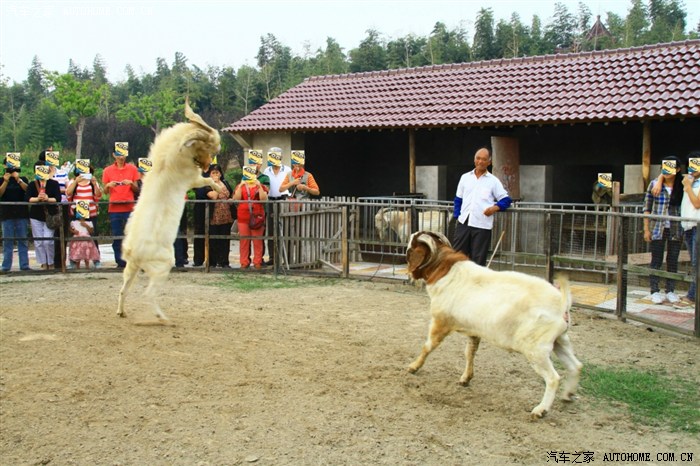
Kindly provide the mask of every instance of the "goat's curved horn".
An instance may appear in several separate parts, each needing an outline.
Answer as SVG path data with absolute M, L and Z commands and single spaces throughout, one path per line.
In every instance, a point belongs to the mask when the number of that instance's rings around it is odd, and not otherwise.
M 197 114 L 193 111 L 189 103 L 189 96 L 187 96 L 185 103 L 185 116 L 190 122 L 198 125 L 211 132 L 215 132 L 215 130 L 211 127 Z
M 432 236 L 422 231 L 411 234 L 409 241 L 406 254 L 408 265 L 408 269 L 414 278 L 419 278 L 414 274 L 433 263 L 436 259 L 437 246 Z M 422 244 L 422 247 L 417 247 Z
M 425 244 L 429 248 L 431 258 L 436 252 L 437 246 L 433 237 L 428 233 L 423 232 L 419 232 L 414 235 L 417 242 Z
M 439 232 L 433 232 L 440 240 L 443 243 L 450 247 L 452 247 L 451 243 L 447 237 L 443 234 Z
M 195 142 L 201 142 L 208 143 L 211 138 L 211 133 L 207 131 L 200 130 L 196 130 L 187 134 L 184 139 L 183 146 L 187 147 L 191 147 Z

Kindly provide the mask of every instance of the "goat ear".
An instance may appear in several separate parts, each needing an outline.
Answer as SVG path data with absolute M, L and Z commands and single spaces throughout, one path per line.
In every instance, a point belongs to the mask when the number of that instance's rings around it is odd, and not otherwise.
M 189 97 L 187 95 L 185 103 L 185 117 L 192 123 L 196 124 L 200 126 L 209 132 L 217 132 L 208 125 L 199 115 L 194 112 L 190 106 L 189 101 Z
M 407 254 L 407 258 L 408 272 L 416 279 L 420 278 L 415 273 L 420 266 L 427 261 L 430 253 L 429 249 L 425 245 L 419 244 L 414 247 L 408 249 Z

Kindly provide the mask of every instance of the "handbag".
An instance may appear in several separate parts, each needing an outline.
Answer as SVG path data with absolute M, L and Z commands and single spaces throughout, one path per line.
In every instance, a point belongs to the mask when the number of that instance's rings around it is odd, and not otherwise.
M 253 213 L 252 205 L 249 201 L 248 206 L 250 214 L 249 227 L 252 230 L 257 230 L 265 226 L 265 218 L 264 213 Z M 248 199 L 250 199 L 250 192 L 247 185 L 244 186 L 248 195 Z
M 60 210 L 55 214 L 50 214 L 47 207 L 44 207 L 45 214 L 46 220 L 46 224 L 48 228 L 53 230 L 60 229 L 63 223 L 62 220 L 62 216 Z
M 54 230 L 61 228 L 63 224 L 63 220 L 61 210 L 59 206 L 56 214 L 50 214 L 47 206 L 44 206 L 45 222 L 48 228 Z M 38 181 L 34 181 L 37 189 L 37 194 L 39 191 L 39 185 Z

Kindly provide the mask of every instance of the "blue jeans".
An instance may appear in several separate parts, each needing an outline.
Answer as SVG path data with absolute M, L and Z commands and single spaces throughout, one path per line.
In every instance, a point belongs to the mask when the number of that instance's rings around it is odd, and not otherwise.
M 23 218 L 17 219 L 8 219 L 2 220 L 3 253 L 2 270 L 6 272 L 12 268 L 14 242 L 17 241 L 18 248 L 19 264 L 21 270 L 29 270 L 28 247 L 28 219 Z
M 696 249 L 695 248 L 697 237 L 697 227 L 693 227 L 692 229 L 684 231 L 684 235 L 686 244 L 691 260 L 692 267 L 691 274 L 693 279 L 690 285 L 689 290 L 687 294 L 687 298 L 695 301 L 696 289 L 696 285 L 695 274 L 697 263 L 697 257 L 695 253 Z
M 671 239 L 671 231 L 667 228 L 663 230 L 662 240 L 651 240 L 651 261 L 650 268 L 660 270 L 663 262 L 664 250 L 668 243 L 668 250 L 666 256 L 667 272 L 678 272 L 678 259 L 681 247 L 681 239 Z M 652 274 L 649 278 L 650 280 L 650 290 L 652 294 L 660 291 L 659 282 L 659 277 Z M 666 281 L 666 293 L 675 292 L 675 280 L 668 278 Z
M 130 212 L 120 212 L 116 213 L 109 213 L 109 217 L 112 236 L 123 236 L 126 224 L 130 215 Z M 112 245 L 115 261 L 119 267 L 123 267 L 127 264 L 122 258 L 121 250 L 122 244 L 122 238 L 118 239 L 114 239 Z

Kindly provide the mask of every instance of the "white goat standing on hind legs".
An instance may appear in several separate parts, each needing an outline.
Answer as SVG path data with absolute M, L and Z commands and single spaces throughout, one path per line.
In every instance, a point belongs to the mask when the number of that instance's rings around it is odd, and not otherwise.
M 550 358 L 553 350 L 566 369 L 567 377 L 563 384 L 563 400 L 570 401 L 576 392 L 582 366 L 574 354 L 567 331 L 570 323 L 569 314 L 571 305 L 570 286 L 565 278 L 559 277 L 560 291 L 543 279 L 512 271 L 497 272 L 469 261 L 465 255 L 452 249 L 446 237 L 438 233 L 420 231 L 412 235 L 408 243 L 407 256 L 408 270 L 414 280 L 424 279 L 430 299 L 431 320 L 429 334 L 420 355 L 409 367 L 409 372 L 415 373 L 422 367 L 428 355 L 453 331 L 465 334 L 468 338 L 466 349 L 466 367 L 459 381 L 463 385 L 468 385 L 473 376 L 473 363 L 475 354 L 482 339 L 502 348 L 523 354 L 537 373 L 545 380 L 546 388 L 542 400 L 531 412 L 532 418 L 540 418 L 551 409 L 560 380 Z
M 166 280 L 174 263 L 174 242 L 177 236 L 180 219 L 185 206 L 185 194 L 189 189 L 207 186 L 219 192 L 220 188 L 210 179 L 202 177 L 202 171 L 207 170 L 212 161 L 212 155 L 220 151 L 220 135 L 216 130 L 207 125 L 201 117 L 193 112 L 187 98 L 185 106 L 185 115 L 189 122 L 179 123 L 162 131 L 151 146 L 148 156 L 152 163 L 152 169 L 145 177 L 139 199 L 127 223 L 122 248 L 124 257 L 127 263 L 123 273 L 123 284 L 119 296 L 117 315 L 125 318 L 124 301 L 127 293 L 139 271 L 143 270 L 149 278 L 146 294 L 160 322 L 168 321 L 156 299 L 156 291 Z

